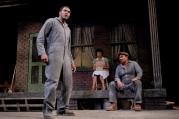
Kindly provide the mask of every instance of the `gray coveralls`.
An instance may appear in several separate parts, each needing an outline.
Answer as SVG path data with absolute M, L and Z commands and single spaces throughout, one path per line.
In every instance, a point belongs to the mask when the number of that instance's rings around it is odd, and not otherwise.
M 44 91 L 44 108 L 51 111 L 55 109 L 56 97 L 57 97 L 57 110 L 61 108 L 68 108 L 69 104 L 70 97 L 71 95 L 73 82 L 72 81 L 72 72 L 71 65 L 73 61 L 71 53 L 71 32 L 67 24 L 62 24 L 62 23 L 57 17 L 55 18 L 51 18 L 46 21 L 42 27 L 38 35 L 36 43 L 37 43 L 37 47 L 38 53 L 39 56 L 46 52 L 48 56 L 49 60 L 48 64 L 46 66 L 45 73 L 46 79 Z M 57 96 L 56 91 L 59 90 L 58 87 L 60 87 L 60 93 L 58 97 Z M 62 72 L 62 68 L 63 70 L 63 79 L 59 79 Z M 47 46 L 44 45 L 46 44 Z
M 142 103 L 142 82 L 140 80 L 143 74 L 143 72 L 141 68 L 138 64 L 138 63 L 134 61 L 130 61 L 130 59 L 127 67 L 127 68 L 124 67 L 120 64 L 117 66 L 115 74 L 115 80 L 111 82 L 110 81 L 109 88 L 109 102 L 117 102 L 117 96 L 116 98 L 117 92 L 120 93 L 122 91 L 132 91 L 135 95 L 134 99 L 134 103 Z M 120 80 L 125 84 L 123 89 L 119 89 L 116 84 L 116 80 Z M 132 79 L 134 78 L 136 77 L 139 79 L 133 82 Z

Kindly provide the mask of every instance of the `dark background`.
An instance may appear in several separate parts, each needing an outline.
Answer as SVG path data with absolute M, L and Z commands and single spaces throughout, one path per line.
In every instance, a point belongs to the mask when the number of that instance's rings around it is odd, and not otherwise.
M 0 81 L 1 83 L 5 80 L 11 81 L 12 76 L 14 68 L 16 62 L 17 30 L 17 24 L 19 20 L 26 19 L 39 19 L 44 20 L 49 17 L 58 16 L 57 12 L 60 4 L 65 4 L 69 4 L 72 10 L 71 22 L 78 23 L 99 23 L 97 24 L 104 23 L 111 23 L 115 22 L 124 21 L 127 19 L 138 18 L 142 21 L 145 20 L 147 15 L 145 13 L 147 9 L 147 0 L 137 0 L 139 1 L 131 0 L 123 0 L 116 2 L 112 1 L 108 1 L 99 3 L 94 3 L 97 1 L 90 1 L 70 0 L 62 1 L 60 3 L 56 0 L 47 1 L 43 1 L 39 0 L 38 3 L 35 1 L 27 2 L 28 4 L 24 6 L 15 7 L 9 8 L 0 8 L 0 16 L 1 14 L 0 23 L 0 41 L 1 46 L 0 48 L 1 62 L 0 69 L 1 73 L 1 77 Z M 163 87 L 167 89 L 167 99 L 171 101 L 175 101 L 179 105 L 179 93 L 176 91 L 179 90 L 178 79 L 179 81 L 178 74 L 178 69 L 179 65 L 178 60 L 178 47 L 179 47 L 177 42 L 178 38 L 178 23 L 177 18 L 178 16 L 176 3 L 172 1 L 166 0 L 167 1 L 161 0 L 156 0 L 157 10 L 158 25 L 160 46 L 161 59 L 163 84 Z M 133 7 L 137 5 L 139 7 Z
M 179 15 L 177 12 L 178 10 L 175 2 L 167 0 L 157 0 L 157 4 L 158 22 L 159 29 L 160 47 L 161 54 L 162 70 L 163 84 L 166 88 L 167 90 L 168 100 L 170 100 L 175 101 L 179 106 L 179 93 L 176 91 L 179 89 L 178 76 L 178 71 L 179 63 L 177 63 L 179 58 L 178 57 L 178 49 L 179 51 L 178 42 L 178 19 Z

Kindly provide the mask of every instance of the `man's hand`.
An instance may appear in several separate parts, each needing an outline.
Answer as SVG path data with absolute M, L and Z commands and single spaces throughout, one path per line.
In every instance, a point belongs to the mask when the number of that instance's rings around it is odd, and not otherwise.
M 72 70 L 74 72 L 76 72 L 76 68 L 75 64 L 71 64 Z
M 41 59 L 44 63 L 48 63 L 48 57 L 46 53 L 45 53 L 41 55 Z
M 117 86 L 117 87 L 121 89 L 124 88 L 124 84 L 119 80 L 116 80 Z
M 136 77 L 132 79 L 133 82 L 139 79 Z

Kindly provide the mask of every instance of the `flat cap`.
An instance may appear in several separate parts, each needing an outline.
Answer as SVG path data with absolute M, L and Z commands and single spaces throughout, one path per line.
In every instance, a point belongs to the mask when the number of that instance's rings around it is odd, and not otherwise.
M 119 56 L 122 55 L 128 56 L 130 55 L 126 52 L 119 52 Z

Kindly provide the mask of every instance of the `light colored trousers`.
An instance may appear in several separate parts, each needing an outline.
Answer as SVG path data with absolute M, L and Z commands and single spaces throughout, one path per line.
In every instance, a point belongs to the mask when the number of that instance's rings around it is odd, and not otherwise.
M 50 54 L 49 61 L 50 61 L 46 68 L 45 72 L 47 79 L 45 83 L 44 92 L 44 109 L 47 110 L 53 110 L 55 109 L 56 99 L 57 101 L 57 110 L 59 110 L 61 108 L 67 108 L 69 107 L 69 103 L 71 95 L 73 85 L 72 74 L 71 65 L 71 61 L 69 57 L 65 56 L 64 57 L 64 61 L 62 58 L 55 54 L 53 55 Z M 57 90 L 59 90 L 59 94 L 57 94 Z
M 134 95 L 134 103 L 142 103 L 142 84 L 140 80 L 136 80 L 136 81 L 132 83 L 129 85 L 125 86 L 122 90 L 120 89 L 116 86 L 116 82 L 114 81 L 110 82 L 109 87 L 109 102 L 117 102 L 117 93 L 120 93 L 122 91 L 129 90 L 134 93 L 135 97 Z

